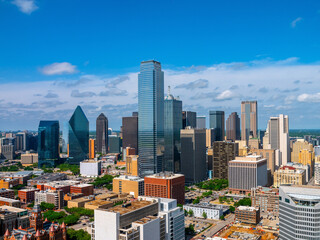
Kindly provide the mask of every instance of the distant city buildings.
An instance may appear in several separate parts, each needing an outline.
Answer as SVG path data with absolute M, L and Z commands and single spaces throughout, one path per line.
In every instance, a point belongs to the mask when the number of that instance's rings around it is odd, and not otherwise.
M 96 151 L 99 153 L 106 154 L 108 151 L 108 120 L 106 116 L 102 113 L 97 117 L 96 122 Z
M 89 122 L 86 117 L 81 107 L 79 106 L 78 105 L 69 121 L 69 135 L 68 133 L 69 141 L 68 139 L 69 147 L 69 162 L 72 164 L 80 164 L 80 162 L 86 159 L 88 159 L 89 149 Z
M 59 162 L 59 122 L 57 121 L 40 121 L 38 131 L 38 166 L 41 167 L 45 166 L 50 167 L 55 167 Z
M 192 111 L 183 111 L 182 114 L 182 129 L 185 129 L 186 127 L 195 128 L 197 127 L 197 113 Z
M 226 122 L 226 136 L 227 140 L 231 141 L 240 140 L 240 119 L 237 113 L 236 112 L 232 112 L 229 116 Z
M 138 110 L 139 108 L 138 127 L 139 169 L 139 175 L 143 177 L 154 173 L 161 172 L 162 170 L 164 146 L 164 74 L 161 68 L 161 63 L 150 59 L 150 61 L 142 61 L 140 67 L 140 72 L 138 76 Z
M 306 171 L 303 169 L 297 169 L 294 167 L 288 166 L 284 166 L 274 172 L 274 187 L 279 187 L 282 185 L 286 184 L 301 185 L 305 185 L 306 183 Z
M 126 149 L 127 147 L 134 148 L 135 150 L 135 154 L 138 154 L 138 116 L 133 116 L 129 117 L 123 117 L 122 120 L 122 136 L 123 134 L 122 145 L 123 149 Z
M 200 129 L 205 129 L 206 127 L 206 117 L 204 116 L 197 116 L 197 128 Z
M 257 101 L 242 101 L 241 104 L 241 140 L 245 140 L 247 143 L 251 135 L 253 138 L 257 138 L 258 121 L 257 108 Z
M 224 141 L 225 139 L 225 115 L 224 111 L 210 111 L 209 114 L 209 127 L 210 129 L 214 129 L 214 141 Z
M 206 151 L 206 129 L 182 129 L 180 134 L 181 138 L 181 173 L 185 175 L 185 182 L 188 184 L 196 183 L 205 180 L 207 177 Z

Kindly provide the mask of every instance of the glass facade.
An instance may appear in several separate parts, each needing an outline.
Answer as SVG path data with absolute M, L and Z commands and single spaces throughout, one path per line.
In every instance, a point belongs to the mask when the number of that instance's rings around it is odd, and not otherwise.
M 138 108 L 139 112 L 138 123 L 138 137 L 139 159 L 139 174 L 141 177 L 162 171 L 162 167 L 164 147 L 164 74 L 161 70 L 161 63 L 156 61 L 152 60 L 141 62 L 140 68 L 140 72 L 138 76 Z
M 165 99 L 164 104 L 164 140 L 165 144 L 164 165 L 164 171 L 168 171 L 178 173 L 176 172 L 180 172 L 180 151 L 181 147 L 180 136 L 180 131 L 182 128 L 182 101 L 175 99 L 172 95 L 168 95 Z
M 108 120 L 106 116 L 102 113 L 101 113 L 96 120 L 96 151 L 99 153 L 106 154 L 108 151 Z
M 214 141 L 223 141 L 225 138 L 225 115 L 224 111 L 210 111 L 209 114 L 210 128 L 214 129 Z
M 41 167 L 45 166 L 50 167 L 55 167 L 59 162 L 59 122 L 57 121 L 40 121 L 38 131 L 38 166 Z
M 89 122 L 86 117 L 81 107 L 77 105 L 77 107 L 69 121 L 69 141 L 68 139 L 69 147 L 69 163 L 74 164 L 78 164 L 82 161 L 88 158 L 89 148 Z

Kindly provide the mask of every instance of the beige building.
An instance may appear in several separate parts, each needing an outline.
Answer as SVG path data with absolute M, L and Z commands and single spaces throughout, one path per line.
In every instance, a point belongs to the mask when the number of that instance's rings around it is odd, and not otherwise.
M 126 174 L 132 176 L 139 176 L 138 171 L 138 162 L 139 156 L 137 155 L 127 155 L 126 158 Z
M 24 154 L 21 154 L 21 164 L 24 165 L 31 165 L 35 163 L 38 163 L 38 153 L 28 153 L 28 152 Z
M 237 140 L 234 142 L 238 144 L 238 156 L 246 156 L 248 155 L 248 151 L 249 151 L 248 147 L 246 143 L 246 141 L 242 140 Z
M 214 140 L 214 129 L 206 129 L 206 147 L 208 148 L 212 147 Z
M 251 149 L 250 152 L 257 155 L 261 155 L 262 157 L 267 159 L 267 168 L 271 170 L 271 174 L 273 175 L 275 170 L 275 150 L 273 149 Z
M 143 196 L 144 194 L 144 179 L 138 177 L 132 176 L 120 176 L 113 179 L 113 192 L 118 193 L 127 193 L 135 197 L 136 198 L 139 196 Z
M 310 165 L 311 173 L 311 175 L 313 175 L 314 169 L 314 152 L 310 150 L 305 149 L 301 149 L 303 150 L 300 150 L 299 155 L 299 163 L 300 163 L 304 165 Z
M 28 213 L 29 212 L 25 209 L 15 207 L 7 206 L 0 206 L 0 236 L 3 236 L 6 230 L 12 231 L 15 228 L 21 227 L 25 229 L 29 227 L 30 223 Z
M 114 203 L 110 201 L 100 200 L 92 200 L 94 201 L 87 202 L 84 204 L 84 208 L 94 210 L 99 208 L 100 209 L 104 209 L 109 208 L 114 206 Z
M 84 207 L 85 205 L 85 203 L 89 202 L 94 200 L 94 198 L 90 196 L 86 196 L 86 197 L 79 198 L 68 201 L 68 208 L 72 208 L 75 207 L 79 208 L 80 207 Z
M 259 149 L 260 147 L 260 142 L 258 138 L 249 138 L 248 145 L 249 149 Z
M 291 161 L 294 162 L 300 162 L 299 157 L 300 151 L 305 149 L 313 152 L 314 151 L 313 147 L 314 146 L 303 139 L 297 139 L 297 141 L 293 143 L 292 148 L 291 157 Z
M 280 185 L 285 184 L 301 185 L 305 185 L 306 183 L 306 171 L 302 169 L 297 169 L 293 167 L 289 166 L 284 166 L 274 172 L 274 187 L 280 187 Z

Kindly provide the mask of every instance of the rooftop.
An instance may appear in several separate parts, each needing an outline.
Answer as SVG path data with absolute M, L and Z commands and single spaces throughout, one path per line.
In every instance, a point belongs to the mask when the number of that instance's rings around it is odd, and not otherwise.
M 133 181 L 144 181 L 144 179 L 136 176 L 132 176 L 122 175 L 113 179 L 117 179 L 126 180 Z
M 85 204 L 96 206 L 99 206 L 108 204 L 112 204 L 114 203 L 110 201 L 100 200 L 94 200 Z
M 239 206 L 238 209 L 242 211 L 257 211 L 258 209 L 254 207 L 243 206 Z
M 19 202 L 20 204 L 20 201 L 18 200 L 8 198 L 0 197 L 0 201 L 7 202 L 12 202 L 10 203 L 16 202 L 14 203 Z
M 161 173 L 157 173 L 153 175 L 145 176 L 148 178 L 157 178 L 168 179 L 172 179 L 180 177 L 184 177 L 184 175 L 182 174 L 177 174 L 170 172 L 159 172 Z
M 79 187 L 80 188 L 94 186 L 92 184 L 88 184 L 82 183 L 83 184 L 78 184 L 71 187 Z
M 108 209 L 107 211 L 112 212 L 118 213 L 121 215 L 129 213 L 137 210 L 141 208 L 143 208 L 150 205 L 154 203 L 154 202 L 143 200 L 139 200 L 141 201 L 134 201 L 128 204 L 124 204 L 113 207 Z
M 230 161 L 230 162 L 247 163 L 257 163 L 268 160 L 266 158 L 262 158 L 262 156 L 260 155 L 247 155 L 249 156 L 240 157 L 236 157 L 235 160 Z
M 298 195 L 306 197 L 313 197 L 317 200 L 320 196 L 320 187 L 318 186 L 305 185 L 301 186 L 299 185 L 295 185 L 289 186 L 281 185 L 280 188 L 282 191 L 289 195 Z
M 80 165 L 82 163 L 97 163 L 101 161 L 99 160 L 91 159 L 87 159 L 81 162 L 80 161 Z
M 25 209 L 8 206 L 4 205 L 2 206 L 0 206 L 1 211 L 2 210 L 18 213 L 23 212 L 27 212 L 27 210 Z

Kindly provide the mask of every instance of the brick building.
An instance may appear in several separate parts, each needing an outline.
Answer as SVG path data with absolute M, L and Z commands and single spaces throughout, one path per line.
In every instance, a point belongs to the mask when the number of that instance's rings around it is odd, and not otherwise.
M 0 197 L 9 198 L 14 199 L 15 195 L 14 190 L 2 188 L 1 190 L 0 188 Z
M 163 173 L 158 173 L 153 175 L 147 176 L 144 178 L 145 188 L 145 194 L 146 196 L 166 198 L 176 199 L 179 205 L 180 204 L 184 204 L 185 198 L 185 176 L 182 174 L 176 174 L 165 172 L 161 172 Z
M 84 197 L 85 196 L 93 195 L 94 187 L 92 184 L 78 184 L 80 185 L 75 185 L 70 187 L 70 191 L 71 195 L 73 193 L 82 193 Z
M 263 187 L 259 186 L 259 187 L 251 189 L 251 195 L 252 205 L 253 207 L 260 208 L 260 211 L 264 213 L 270 213 L 275 216 L 279 216 L 279 190 L 280 189 Z
M 19 200 L 17 200 L 9 198 L 0 197 L 0 206 L 7 205 L 5 206 L 10 206 L 19 208 L 21 204 Z
M 252 224 L 258 224 L 260 221 L 260 212 L 259 208 L 243 206 L 239 206 L 241 207 L 236 208 L 235 215 L 235 220 L 243 223 Z
M 34 201 L 35 199 L 35 192 L 40 190 L 35 188 L 34 188 L 31 188 L 27 189 L 22 189 L 18 191 L 18 196 L 21 202 L 26 203 L 30 203 Z

